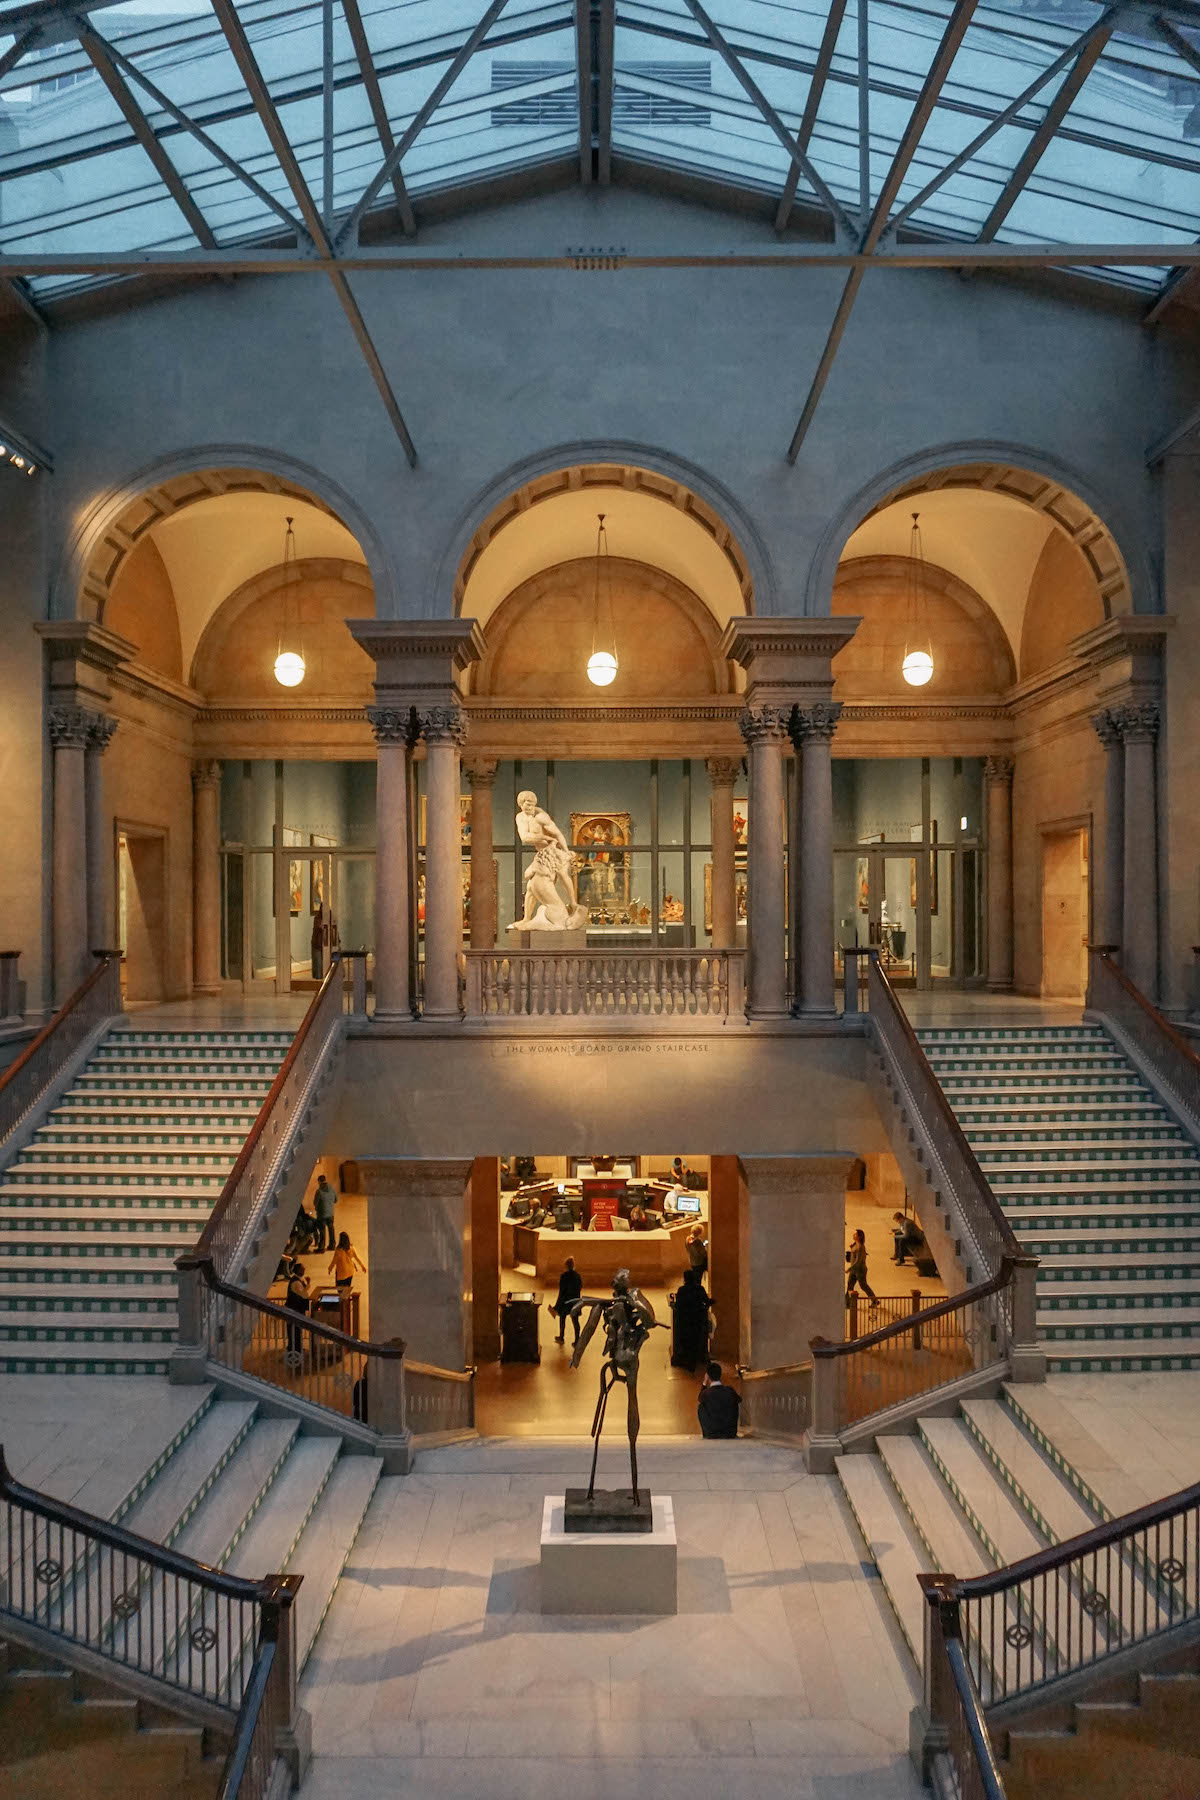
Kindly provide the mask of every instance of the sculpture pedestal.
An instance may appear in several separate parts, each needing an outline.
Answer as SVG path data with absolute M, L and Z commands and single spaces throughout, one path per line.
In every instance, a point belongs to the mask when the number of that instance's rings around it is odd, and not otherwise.
M 652 1532 L 566 1533 L 564 1526 L 565 1496 L 545 1496 L 541 1538 L 541 1610 L 543 1614 L 638 1614 L 673 1615 L 677 1613 L 677 1542 L 672 1498 L 659 1495 L 652 1496 L 653 1526 Z
M 546 953 L 577 952 L 582 953 L 587 951 L 587 924 L 577 929 L 558 931 L 547 930 L 511 931 L 506 935 L 523 950 L 534 950 Z

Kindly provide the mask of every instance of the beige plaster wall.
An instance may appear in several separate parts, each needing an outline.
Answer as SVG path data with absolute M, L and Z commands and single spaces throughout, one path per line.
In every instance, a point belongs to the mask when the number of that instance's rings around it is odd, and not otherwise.
M 1050 532 L 1031 579 L 1021 635 L 1020 674 L 1023 679 L 1053 665 L 1067 655 L 1070 640 L 1104 622 L 1105 610 L 1096 582 L 1082 553 L 1058 531 Z
M 908 624 L 907 579 L 911 565 L 906 557 L 872 556 L 841 563 L 835 581 L 832 610 L 836 616 L 861 616 L 862 622 L 850 643 L 833 658 L 835 697 L 843 701 L 882 698 L 902 699 L 911 704 L 917 691 L 906 683 L 901 672 Z M 976 593 L 948 571 L 926 564 L 922 572 L 923 613 L 935 664 L 932 680 L 919 690 L 920 700 L 970 696 L 998 697 L 1011 685 L 1016 670 L 1001 623 Z
M 142 692 L 133 693 L 124 685 L 114 687 L 112 711 L 119 724 L 104 757 L 107 832 L 115 867 L 117 830 L 143 828 L 164 834 L 165 907 L 164 914 L 166 998 L 188 995 L 192 980 L 192 808 L 190 710 L 166 700 L 159 702 Z
M 1027 737 L 1016 748 L 1013 790 L 1014 984 L 1019 991 L 1037 994 L 1043 989 L 1043 845 L 1046 829 L 1081 824 L 1089 830 L 1103 808 L 1103 750 L 1085 712 L 1081 715 L 1043 720 L 1041 731 L 1031 730 L 1026 720 Z
M 176 680 L 182 680 L 182 655 L 178 617 L 174 594 L 168 571 L 154 542 L 148 537 L 142 539 L 121 563 L 104 611 L 103 625 L 138 646 L 138 661 Z
M 309 704 L 316 698 L 337 698 L 365 706 L 371 699 L 375 665 L 346 630 L 345 618 L 371 616 L 374 600 L 367 569 L 323 559 L 310 559 L 300 564 L 300 578 L 285 588 L 282 569 L 265 570 L 229 596 L 217 610 L 199 642 L 192 670 L 192 682 L 206 697 L 224 700 L 279 698 L 293 693 L 298 702 Z M 284 691 L 274 678 L 273 669 L 283 636 L 301 643 L 307 672 L 301 689 Z

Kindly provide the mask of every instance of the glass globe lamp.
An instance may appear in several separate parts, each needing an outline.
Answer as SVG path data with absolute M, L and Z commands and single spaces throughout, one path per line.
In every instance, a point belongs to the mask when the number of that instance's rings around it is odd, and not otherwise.
M 299 685 L 303 680 L 306 670 L 305 662 L 301 655 L 293 651 L 281 651 L 274 661 L 274 674 L 277 681 L 284 687 L 293 688 Z
M 929 682 L 934 671 L 933 657 L 925 650 L 907 651 L 902 664 L 902 674 L 905 681 L 915 687 L 923 686 Z
M 605 687 L 613 682 L 618 671 L 617 657 L 609 651 L 595 651 L 589 658 L 586 671 L 589 680 L 596 686 Z

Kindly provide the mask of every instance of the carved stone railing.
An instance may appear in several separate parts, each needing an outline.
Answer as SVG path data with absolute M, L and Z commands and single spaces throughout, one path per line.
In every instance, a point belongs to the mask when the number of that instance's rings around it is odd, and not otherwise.
M 1153 1080 L 1186 1114 L 1200 1134 L 1200 1055 L 1143 994 L 1113 960 L 1114 946 L 1089 946 L 1089 967 L 1088 1008 L 1105 1016 L 1146 1065 Z
M 116 951 L 97 952 L 98 964 L 13 1063 L 0 1074 L 0 1145 L 4 1144 L 52 1086 L 72 1058 L 106 1020 L 121 1013 L 120 953 Z
M 205 1723 L 232 1743 L 221 1790 L 228 1800 L 256 1800 L 264 1793 L 277 1755 L 287 1756 L 299 1781 L 297 1717 L 294 1605 L 302 1576 L 271 1574 L 258 1581 L 227 1574 L 15 1481 L 0 1450 L 0 1629 L 82 1673 L 105 1678 L 183 1718 Z M 234 1751 L 247 1738 L 243 1772 L 233 1781 Z
M 471 1432 L 475 1427 L 475 1368 L 452 1371 L 414 1361 L 405 1361 L 406 1424 L 416 1438 L 443 1434 Z
M 234 1282 L 245 1267 L 273 1197 L 273 1188 L 282 1172 L 286 1152 L 307 1107 L 333 1039 L 341 1029 L 343 1010 L 347 1001 L 347 974 L 350 964 L 335 953 L 333 963 L 312 1001 L 194 1249 L 195 1257 L 210 1260 L 219 1278 Z
M 744 952 L 724 950 L 654 950 L 640 951 L 467 950 L 464 955 L 466 1015 L 484 1020 L 581 1015 L 593 1018 L 702 1018 L 741 1019 L 744 1015 Z
M 738 1372 L 742 1383 L 741 1429 L 755 1436 L 802 1444 L 811 1423 L 812 1363 L 805 1362 L 776 1368 L 758 1370 L 740 1367 Z

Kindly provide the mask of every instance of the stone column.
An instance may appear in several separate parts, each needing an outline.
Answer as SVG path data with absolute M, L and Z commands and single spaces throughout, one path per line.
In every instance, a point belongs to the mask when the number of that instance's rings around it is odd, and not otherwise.
M 800 754 L 803 807 L 803 839 L 800 856 L 801 979 L 799 1012 L 806 1016 L 831 1017 L 835 1015 L 833 820 L 831 742 L 842 708 L 840 702 L 818 702 L 794 712 L 792 730 Z
M 470 860 L 471 897 L 470 942 L 473 949 L 494 949 L 497 900 L 496 875 L 493 847 L 493 792 L 498 763 L 493 759 L 475 759 L 465 766 L 472 791 Z
M 759 1370 L 806 1361 L 813 1336 L 840 1341 L 844 1334 L 844 1286 L 845 1184 L 853 1159 L 843 1153 L 775 1157 L 757 1156 L 741 1158 L 748 1195 L 749 1247 L 750 1365 Z
M 116 925 L 113 886 L 113 846 L 110 822 L 105 803 L 102 757 L 117 727 L 117 721 L 102 715 L 95 715 L 88 734 L 84 770 L 87 858 L 87 946 L 88 950 L 112 948 L 116 943 Z
M 409 1359 L 459 1371 L 472 1360 L 469 1263 L 471 1159 L 399 1159 L 360 1161 L 359 1173 L 368 1204 L 370 1326 L 372 1340 L 405 1339 Z
M 459 823 L 460 751 L 466 737 L 466 721 L 458 705 L 431 708 L 419 716 L 426 747 L 427 842 L 426 849 L 425 970 L 422 1016 L 428 1020 L 457 1020 L 460 1016 L 458 976 L 462 929 L 460 828 Z
M 712 1341 L 712 1356 L 730 1365 L 748 1365 L 750 1310 L 749 1303 L 750 1256 L 747 1194 L 738 1158 L 732 1155 L 711 1155 L 709 1161 L 709 1287 L 717 1324 Z
M 499 1312 L 501 1276 L 500 1269 L 500 1169 L 498 1156 L 475 1157 L 472 1164 L 470 1182 L 470 1255 L 469 1262 L 473 1345 L 469 1361 L 497 1361 L 500 1355 Z
M 706 766 L 711 784 L 710 823 L 712 854 L 711 900 L 712 923 L 711 939 L 713 949 L 730 949 L 736 946 L 735 870 L 735 840 L 733 820 L 733 791 L 741 766 L 735 759 L 708 759 Z
M 1012 789 L 1014 759 L 1008 755 L 987 757 L 985 764 L 988 869 L 987 878 L 988 907 L 987 986 L 989 990 L 1010 990 L 1013 982 L 1013 873 L 1012 850 Z
M 409 932 L 410 910 L 408 823 L 408 760 L 411 735 L 409 711 L 375 706 L 366 710 L 377 743 L 377 826 L 374 968 L 374 1019 L 380 1023 L 412 1018 L 409 972 Z
M 1104 799 L 1100 823 L 1098 851 L 1094 859 L 1096 898 L 1094 913 L 1096 942 L 1116 946 L 1121 945 L 1123 921 L 1125 765 L 1118 713 L 1108 708 L 1093 716 L 1092 722 L 1105 752 Z
M 786 1017 L 787 1011 L 785 948 L 785 889 L 783 843 L 783 746 L 786 739 L 786 717 L 774 706 L 746 707 L 738 723 L 749 750 L 748 938 L 749 959 L 749 1019 Z
M 1121 707 L 1116 714 L 1124 746 L 1124 840 L 1123 923 L 1121 937 L 1123 971 L 1150 1001 L 1157 999 L 1158 934 L 1157 929 L 1157 859 L 1155 745 L 1159 722 L 1158 707 L 1150 702 Z
M 214 759 L 193 764 L 192 777 L 194 797 L 193 834 L 193 990 L 202 994 L 217 994 L 220 989 L 220 826 L 219 815 L 221 764 Z
M 52 926 L 53 983 L 55 1005 L 62 1005 L 89 970 L 85 755 L 98 715 L 80 708 L 55 705 L 49 709 L 48 722 L 53 751 Z

